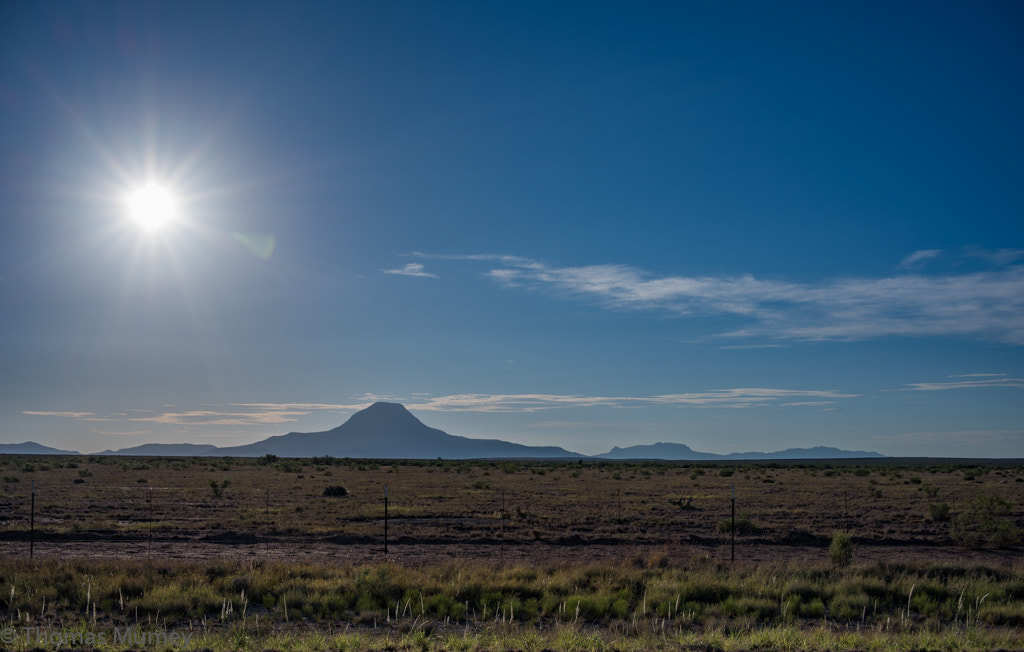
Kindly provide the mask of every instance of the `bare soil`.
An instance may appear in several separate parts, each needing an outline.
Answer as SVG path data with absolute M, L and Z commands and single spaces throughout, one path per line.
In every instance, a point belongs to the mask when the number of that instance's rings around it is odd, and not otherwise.
M 761 463 L 498 462 L 390 462 L 355 460 L 282 460 L 0 456 L 0 555 L 70 558 L 261 559 L 348 563 L 385 559 L 385 484 L 387 488 L 387 560 L 413 565 L 453 560 L 551 564 L 639 559 L 683 562 L 698 558 L 749 563 L 822 561 L 835 530 L 853 534 L 856 561 L 944 562 L 1010 565 L 1024 560 L 1021 548 L 963 549 L 950 536 L 950 520 L 935 520 L 931 505 L 946 504 L 953 520 L 979 495 L 994 495 L 1011 502 L 1017 527 L 1024 525 L 1024 466 L 1015 461 L 994 463 L 911 460 Z M 734 490 L 736 520 L 745 526 L 734 540 L 730 533 Z M 330 486 L 345 486 L 346 496 L 323 496 Z M 34 527 L 31 489 L 35 482 Z

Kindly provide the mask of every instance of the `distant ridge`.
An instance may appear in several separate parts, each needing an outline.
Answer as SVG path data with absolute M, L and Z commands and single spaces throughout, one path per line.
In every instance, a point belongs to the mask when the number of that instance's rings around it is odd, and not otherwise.
M 80 455 L 81 453 L 74 451 L 59 449 L 39 444 L 35 442 L 29 441 L 17 444 L 0 444 L 0 454 L 15 454 L 38 455 Z
M 724 454 L 705 453 L 695 451 L 685 444 L 660 442 L 652 445 L 639 445 L 622 448 L 616 447 L 607 453 L 595 457 L 603 459 L 625 460 L 634 459 L 638 460 L 647 459 L 690 461 L 719 460 L 784 460 L 807 459 L 884 458 L 880 453 L 865 451 L 848 451 L 832 447 L 820 446 L 809 448 L 793 448 L 775 452 L 751 452 Z
M 343 458 L 410 459 L 578 459 L 692 461 L 833 459 L 878 458 L 886 457 L 876 452 L 847 451 L 832 447 L 794 448 L 776 452 L 750 452 L 721 455 L 696 451 L 684 444 L 660 442 L 655 444 L 613 448 L 602 455 L 587 456 L 554 446 L 531 446 L 494 439 L 479 439 L 452 435 L 424 424 L 400 403 L 378 402 L 353 414 L 342 424 L 330 430 L 310 433 L 296 432 L 270 437 L 251 444 L 227 447 L 199 444 L 168 444 L 152 443 L 121 449 L 104 451 L 98 455 L 152 456 L 190 456 L 258 457 L 266 455 L 301 458 L 324 456 Z M 49 454 L 78 455 L 82 453 L 48 447 L 32 442 L 18 444 L 0 444 L 0 454 Z
M 552 446 L 530 446 L 491 439 L 476 439 L 452 435 L 424 424 L 402 405 L 397 403 L 377 402 L 351 416 L 345 423 L 329 431 L 310 433 L 295 432 L 269 438 L 249 445 L 219 448 L 215 454 L 229 456 L 260 456 L 270 454 L 285 457 L 303 457 L 322 456 L 366 458 L 422 459 L 554 458 L 581 458 L 585 456 Z
M 197 456 L 220 455 L 218 446 L 212 445 L 182 443 L 180 444 L 168 444 L 150 443 L 133 447 L 116 450 L 108 450 L 97 454 L 100 455 L 150 456 L 156 457 L 163 456 Z

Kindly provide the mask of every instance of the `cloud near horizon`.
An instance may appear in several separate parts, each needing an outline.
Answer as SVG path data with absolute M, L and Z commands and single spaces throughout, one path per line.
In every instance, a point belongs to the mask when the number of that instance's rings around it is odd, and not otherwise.
M 185 409 L 177 411 L 140 411 L 132 416 L 122 413 L 105 416 L 89 412 L 23 411 L 26 415 L 61 417 L 93 422 L 148 423 L 189 427 L 266 426 L 295 422 L 310 414 L 328 412 L 344 415 L 363 409 L 378 401 L 400 402 L 412 411 L 502 413 L 528 413 L 565 408 L 599 407 L 618 408 L 634 408 L 655 406 L 709 408 L 749 408 L 763 406 L 786 407 L 820 407 L 827 409 L 839 399 L 859 396 L 830 390 L 798 390 L 763 388 L 736 388 L 689 393 L 634 397 L 534 394 L 458 394 L 432 397 L 422 394 L 414 394 L 409 398 L 368 394 L 357 398 L 356 402 L 347 404 L 285 403 L 236 403 L 225 406 L 202 406 L 206 409 Z
M 405 403 L 407 409 L 424 411 L 505 413 L 514 412 L 534 412 L 564 408 L 602 407 L 619 408 L 631 408 L 660 406 L 664 407 L 733 408 L 748 408 L 762 406 L 830 406 L 836 399 L 857 397 L 857 394 L 846 394 L 831 390 L 797 390 L 766 388 L 734 388 L 691 393 L 625 397 L 541 394 L 458 394 L 415 400 Z
M 925 275 L 917 273 L 905 273 L 879 278 L 850 277 L 807 283 L 756 278 L 752 275 L 728 276 L 661 276 L 629 265 L 609 264 L 560 267 L 517 256 L 485 255 L 432 255 L 416 253 L 418 257 L 502 263 L 483 275 L 503 287 L 539 289 L 590 299 L 614 310 L 662 310 L 684 317 L 732 317 L 751 323 L 734 330 L 716 333 L 718 337 L 814 341 L 855 341 L 894 336 L 936 336 L 972 338 L 1024 346 L 1024 265 L 1014 265 L 974 273 Z M 904 266 L 937 256 L 939 250 L 921 250 L 904 259 Z
M 923 266 L 925 262 L 942 254 L 942 250 L 936 249 L 918 250 L 906 257 L 900 262 L 900 267 L 907 269 L 917 268 Z
M 910 390 L 919 391 L 938 391 L 956 389 L 987 388 L 1000 387 L 1024 388 L 1024 379 L 1013 378 L 992 374 L 972 374 L 964 377 L 976 378 L 972 380 L 963 380 L 948 382 L 936 382 L 914 383 L 908 385 Z
M 383 270 L 383 273 L 395 275 L 430 278 L 438 278 L 436 274 L 426 272 L 423 263 L 407 263 L 404 267 L 395 269 Z
M 132 410 L 137 414 L 130 416 L 124 413 L 103 416 L 92 412 L 22 411 L 24 415 L 61 417 L 93 422 L 120 422 L 143 423 L 196 427 L 209 426 L 262 426 L 294 422 L 315 412 L 334 412 L 343 413 L 365 408 L 368 404 L 347 405 L 292 403 L 238 403 L 227 406 L 202 406 L 207 409 L 195 410 L 187 409 L 178 411 L 166 410 L 161 412 L 141 410 Z

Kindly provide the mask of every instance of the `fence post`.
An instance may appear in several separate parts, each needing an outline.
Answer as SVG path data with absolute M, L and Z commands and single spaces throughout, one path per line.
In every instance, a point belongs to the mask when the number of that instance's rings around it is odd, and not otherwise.
M 386 559 L 388 552 L 388 486 L 385 482 L 384 493 L 384 554 Z
M 34 555 L 34 527 L 35 505 L 35 482 L 33 479 L 31 488 L 30 511 L 30 559 L 32 559 Z
M 732 485 L 731 510 L 731 524 L 730 528 L 731 532 L 731 561 L 735 562 L 735 484 Z
M 153 515 L 153 492 L 152 488 L 149 488 L 148 503 L 148 518 L 149 522 L 148 533 L 148 541 L 147 556 L 150 561 L 151 559 L 154 522 Z
M 265 555 L 269 557 L 269 545 L 270 523 L 269 496 L 269 487 L 266 488 L 265 503 Z

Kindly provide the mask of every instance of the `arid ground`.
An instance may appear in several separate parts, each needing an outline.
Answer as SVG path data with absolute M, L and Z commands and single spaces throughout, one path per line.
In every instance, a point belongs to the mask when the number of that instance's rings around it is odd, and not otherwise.
M 0 460 L 0 554 L 11 556 L 96 557 L 179 559 L 252 558 L 275 560 L 358 562 L 383 560 L 387 542 L 387 559 L 401 564 L 435 563 L 457 559 L 522 563 L 598 561 L 657 556 L 680 562 L 701 558 L 747 562 L 825 560 L 834 531 L 852 534 L 856 561 L 944 561 L 1002 565 L 1021 560 L 1020 540 L 965 542 L 952 527 L 976 508 L 979 497 L 995 497 L 1010 505 L 1009 520 L 1024 526 L 1024 466 L 1014 461 L 985 463 L 938 460 L 695 463 L 673 462 L 493 462 L 252 459 L 4 456 Z M 734 491 L 737 528 L 734 540 L 731 530 Z M 32 529 L 32 486 L 36 492 Z

